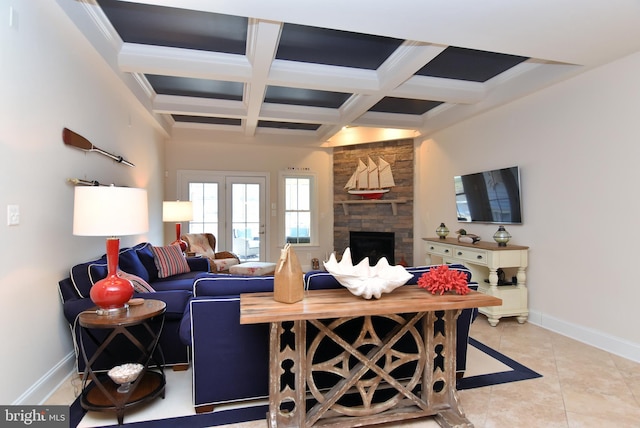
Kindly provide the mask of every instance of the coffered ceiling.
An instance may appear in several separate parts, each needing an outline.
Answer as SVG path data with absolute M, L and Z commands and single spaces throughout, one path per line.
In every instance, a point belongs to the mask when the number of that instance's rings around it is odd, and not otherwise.
M 211 134 L 211 139 L 275 142 L 303 145 L 331 146 L 426 135 L 472 116 L 525 95 L 583 71 L 640 49 L 640 3 L 631 0 L 583 1 L 544 0 L 512 1 L 363 0 L 285 1 L 141 0 L 137 2 L 112 0 L 57 0 L 73 21 L 169 136 L 181 129 Z

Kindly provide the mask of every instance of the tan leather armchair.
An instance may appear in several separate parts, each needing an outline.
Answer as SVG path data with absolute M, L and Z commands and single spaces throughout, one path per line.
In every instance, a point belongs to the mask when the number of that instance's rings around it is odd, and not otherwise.
M 210 233 L 196 233 L 192 234 L 183 234 L 180 238 L 187 243 L 186 253 L 193 253 L 209 259 L 210 263 L 210 271 L 219 273 L 228 272 L 229 267 L 240 263 L 240 260 L 238 256 L 230 252 L 226 251 L 215 252 L 216 244 L 216 239 L 214 235 Z

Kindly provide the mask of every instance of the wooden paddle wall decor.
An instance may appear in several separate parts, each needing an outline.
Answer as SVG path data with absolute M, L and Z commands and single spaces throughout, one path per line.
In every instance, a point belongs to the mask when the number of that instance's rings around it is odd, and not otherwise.
M 66 181 L 75 185 L 96 186 L 115 186 L 112 184 L 103 184 L 96 180 L 90 180 L 75 178 L 68 178 Z
M 95 146 L 86 138 L 64 127 L 62 134 L 63 142 L 67 145 L 80 149 L 86 152 L 96 152 L 110 158 L 119 163 L 132 167 L 136 166 L 135 165 L 127 161 L 121 156 L 117 156 L 103 150 Z

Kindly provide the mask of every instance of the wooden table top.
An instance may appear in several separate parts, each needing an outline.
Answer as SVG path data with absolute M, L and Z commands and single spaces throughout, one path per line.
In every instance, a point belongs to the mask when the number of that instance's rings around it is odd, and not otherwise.
M 164 313 L 166 309 L 166 303 L 162 301 L 153 299 L 144 299 L 143 304 L 129 306 L 129 310 L 107 315 L 98 315 L 95 309 L 81 312 L 78 317 L 80 323 L 83 327 L 94 328 L 113 328 L 119 326 L 135 325 L 153 317 Z
M 426 238 L 422 238 L 422 240 L 429 242 L 447 244 L 473 248 L 495 251 L 522 250 L 526 250 L 530 248 L 527 246 L 508 244 L 505 246 L 500 246 L 495 242 L 483 241 L 479 241 L 473 244 L 464 242 L 460 242 L 455 238 L 449 238 L 441 239 L 437 237 L 430 237 Z
M 337 318 L 354 316 L 373 315 L 379 315 L 461 309 L 502 305 L 502 300 L 498 298 L 474 291 L 466 295 L 449 294 L 443 295 L 434 295 L 416 285 L 407 285 L 398 288 L 388 294 L 383 294 L 381 298 L 368 300 L 352 294 L 346 288 L 323 290 L 317 290 L 305 291 L 304 300 L 290 304 L 274 301 L 272 292 L 250 293 L 241 294 L 240 307 L 240 324 L 250 324 L 315 319 Z

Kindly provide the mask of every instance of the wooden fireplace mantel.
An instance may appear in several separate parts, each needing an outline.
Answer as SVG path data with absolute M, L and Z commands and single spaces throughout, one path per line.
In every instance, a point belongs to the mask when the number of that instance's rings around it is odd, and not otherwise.
M 355 200 L 351 200 L 335 201 L 334 204 L 341 204 L 345 215 L 349 215 L 349 210 L 348 206 L 358 204 L 390 204 L 391 206 L 393 215 L 397 215 L 397 204 L 402 204 L 411 201 L 410 199 L 406 199 L 386 199 L 369 200 L 365 199 Z

